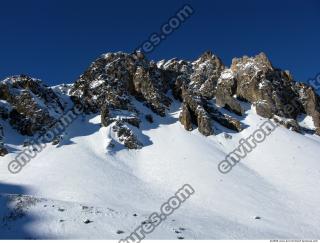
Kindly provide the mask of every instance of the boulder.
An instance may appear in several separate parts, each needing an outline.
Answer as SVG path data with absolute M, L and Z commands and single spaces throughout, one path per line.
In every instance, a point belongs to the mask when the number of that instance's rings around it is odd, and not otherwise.
M 0 156 L 3 157 L 8 154 L 8 150 L 4 147 L 1 147 L 0 145 Z
M 185 104 L 182 105 L 182 110 L 179 116 L 179 120 L 183 126 L 184 126 L 185 130 L 190 131 L 192 130 L 192 119 L 188 106 Z
M 141 149 L 143 145 L 137 138 L 136 136 L 130 128 L 122 121 L 118 121 L 112 126 L 112 130 L 116 135 L 119 142 L 129 149 Z
M 199 132 L 205 136 L 208 136 L 214 134 L 213 132 L 212 123 L 211 125 L 211 120 L 208 114 L 203 108 L 199 106 L 196 111 L 197 123 Z

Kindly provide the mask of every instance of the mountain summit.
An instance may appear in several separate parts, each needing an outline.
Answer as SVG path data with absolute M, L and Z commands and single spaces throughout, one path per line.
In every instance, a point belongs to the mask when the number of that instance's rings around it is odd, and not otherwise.
M 220 58 L 208 51 L 192 62 L 177 59 L 163 60 L 158 62 L 150 61 L 140 51 L 129 54 L 121 52 L 105 54 L 93 62 L 74 84 L 68 85 L 62 93 L 63 84 L 57 87 L 48 87 L 39 80 L 23 75 L 10 77 L 0 82 L 0 115 L 2 120 L 8 120 L 9 124 L 23 135 L 31 136 L 43 132 L 55 123 L 60 116 L 66 111 L 69 103 L 82 105 L 86 114 L 101 113 L 101 125 L 106 126 L 112 126 L 115 133 L 114 140 L 123 144 L 130 149 L 142 148 L 143 144 L 137 137 L 135 131 L 139 130 L 140 124 L 144 118 L 151 122 L 154 116 L 165 116 L 174 99 L 181 104 L 181 111 L 179 119 L 184 128 L 189 131 L 198 128 L 199 132 L 206 136 L 216 134 L 217 124 L 240 133 L 243 128 L 239 118 L 244 115 L 245 109 L 240 102 L 252 104 L 258 115 L 271 119 L 289 129 L 302 133 L 307 130 L 299 125 L 298 120 L 301 116 L 308 117 L 313 121 L 312 131 L 320 135 L 320 100 L 313 88 L 303 83 L 296 82 L 288 71 L 284 71 L 274 67 L 264 53 L 251 57 L 234 58 L 229 68 L 224 65 Z M 6 155 L 5 132 L 1 126 L 2 135 L 0 156 Z M 138 108 L 142 105 L 150 109 L 149 114 L 142 114 Z M 220 108 L 224 108 L 230 112 L 223 112 Z

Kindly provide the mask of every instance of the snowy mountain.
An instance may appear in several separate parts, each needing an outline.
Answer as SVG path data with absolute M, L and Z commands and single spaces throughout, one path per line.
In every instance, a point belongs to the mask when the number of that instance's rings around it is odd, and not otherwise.
M 316 155 L 320 144 L 320 98 L 312 87 L 295 81 L 290 73 L 274 67 L 263 52 L 255 57 L 234 58 L 230 67 L 226 67 L 219 58 L 208 51 L 193 62 L 175 59 L 151 62 L 140 51 L 130 54 L 119 52 L 102 55 L 73 83 L 49 87 L 39 80 L 23 75 L 10 77 L 0 82 L 0 218 L 0 238 L 19 239 L 127 239 L 138 226 L 153 225 L 156 229 L 146 235 L 146 239 L 316 239 L 320 237 L 319 181 L 320 165 Z M 195 192 L 163 221 L 157 223 L 149 219 L 151 214 L 158 211 L 184 185 L 191 185 Z M 275 129 L 265 131 L 267 136 L 257 142 L 262 127 L 268 123 L 276 124 Z M 234 164 L 228 171 L 223 171 L 221 165 L 223 161 Z M 256 139 L 255 146 L 248 148 L 250 136 Z

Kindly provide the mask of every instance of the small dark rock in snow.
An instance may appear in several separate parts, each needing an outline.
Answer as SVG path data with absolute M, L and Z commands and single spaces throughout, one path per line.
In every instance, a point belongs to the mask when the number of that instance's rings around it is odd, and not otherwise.
M 63 137 L 62 136 L 59 136 L 55 137 L 52 141 L 52 145 L 57 145 L 61 142 Z
M 59 208 L 58 211 L 63 212 L 66 210 L 62 208 Z
M 123 234 L 125 232 L 121 230 L 119 230 L 115 233 L 119 234 Z
M 137 214 L 135 213 L 132 215 L 135 217 L 137 217 Z
M 224 133 L 224 137 L 227 139 L 232 139 L 232 136 L 230 134 Z
M 64 222 L 65 220 L 60 219 L 59 222 Z
M 174 230 L 175 233 L 177 234 L 182 233 L 178 230 Z
M 94 222 L 92 221 L 88 219 L 87 219 L 83 222 L 86 224 L 87 224 Z
M 54 139 L 52 142 L 52 145 L 58 145 L 59 144 L 59 140 L 58 139 Z
M 184 237 L 180 236 L 176 237 L 179 239 L 184 239 Z
M 153 116 L 151 114 L 147 114 L 145 117 L 148 122 L 153 123 Z
M 179 230 L 184 231 L 185 229 L 186 228 L 180 227 L 179 226 Z
M 255 216 L 255 219 L 261 219 L 261 217 L 259 216 Z
M 8 154 L 8 150 L 4 147 L 1 146 L 0 149 L 0 156 L 4 157 L 4 156 Z

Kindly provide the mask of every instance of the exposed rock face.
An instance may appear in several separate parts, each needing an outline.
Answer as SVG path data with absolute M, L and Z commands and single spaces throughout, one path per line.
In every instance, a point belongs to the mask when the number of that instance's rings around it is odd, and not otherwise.
M 109 53 L 96 60 L 82 76 L 75 83 L 73 88 L 70 92 L 74 99 L 81 100 L 88 108 L 88 112 L 99 112 L 103 105 L 107 104 L 109 108 L 114 109 L 133 111 L 135 110 L 132 100 L 133 97 L 143 102 L 159 115 L 164 116 L 166 108 L 170 105 L 171 101 L 165 94 L 169 89 L 169 85 L 163 77 L 163 73 L 157 68 L 156 64 L 148 61 L 143 54 L 138 52 L 130 54 L 120 52 L 118 53 Z
M 179 116 L 179 120 L 186 130 L 191 131 L 192 129 L 192 118 L 188 107 L 187 104 L 183 104 L 182 109 L 182 111 Z
M 104 103 L 109 109 L 121 111 L 125 110 L 129 112 L 129 118 L 122 117 L 120 120 L 128 123 L 133 120 L 135 124 L 140 120 L 138 110 L 132 102 L 132 97 L 142 102 L 160 116 L 165 116 L 166 109 L 170 106 L 171 100 L 167 93 L 171 90 L 174 97 L 182 102 L 182 110 L 179 119 L 186 130 L 192 130 L 195 125 L 203 135 L 208 136 L 214 134 L 213 124 L 216 122 L 230 129 L 241 131 L 242 127 L 239 121 L 232 117 L 222 113 L 217 109 L 210 106 L 211 99 L 215 98 L 216 104 L 240 116 L 244 114 L 244 110 L 241 106 L 241 101 L 246 101 L 255 105 L 257 113 L 263 117 L 272 118 L 276 116 L 295 120 L 299 114 L 305 113 L 313 117 L 316 127 L 319 128 L 319 97 L 307 86 L 295 83 L 289 72 L 274 68 L 264 53 L 252 57 L 234 58 L 230 69 L 226 68 L 220 59 L 210 52 L 206 52 L 193 62 L 174 59 L 166 61 L 161 61 L 156 64 L 147 60 L 142 54 L 137 52 L 132 54 L 118 53 L 105 55 L 92 64 L 90 68 L 80 78 L 76 83 L 71 93 L 79 99 L 93 103 L 94 109 L 100 110 Z M 118 119 L 113 119 L 113 112 L 108 112 L 108 122 L 102 121 L 105 126 Z
M 202 99 L 202 98 L 195 95 L 189 90 L 185 87 L 184 88 L 183 86 L 182 91 L 183 106 L 187 107 L 190 117 L 190 121 L 192 121 L 197 127 L 198 125 L 199 132 L 206 136 L 212 135 L 213 134 L 213 130 L 210 117 L 206 110 L 205 111 L 204 106 L 205 100 Z M 184 122 L 183 124 L 187 131 L 192 129 L 192 125 Z M 182 113 L 181 118 L 183 118 L 183 114 Z
M 209 109 L 208 102 L 215 97 L 217 90 L 217 84 L 222 72 L 225 68 L 221 60 L 210 52 L 206 52 L 195 61 L 191 63 L 186 61 L 173 59 L 166 62 L 162 61 L 158 63 L 158 67 L 168 73 L 169 71 L 172 82 L 172 92 L 174 97 L 182 102 L 182 111 L 179 119 L 186 130 L 192 130 L 193 126 L 194 125 L 198 127 L 200 133 L 206 136 L 214 134 L 213 121 L 215 121 L 229 128 L 235 129 L 235 127 L 228 122 L 234 119 L 224 117 L 222 113 L 213 112 Z M 239 103 L 239 107 L 234 106 L 234 109 L 238 108 L 238 114 L 242 114 L 243 111 Z
M 182 60 L 173 59 L 156 63 L 148 60 L 141 52 L 135 52 L 130 54 L 119 52 L 105 54 L 92 63 L 73 85 L 62 85 L 52 88 L 47 87 L 38 80 L 22 75 L 9 78 L 0 82 L 0 119 L 6 120 L 23 135 L 32 135 L 46 130 L 57 121 L 67 107 L 62 97 L 70 97 L 75 104 L 81 104 L 85 113 L 100 113 L 102 126 L 110 126 L 114 134 L 113 139 L 130 149 L 137 149 L 143 146 L 135 132 L 139 132 L 143 119 L 153 124 L 154 120 L 152 114 L 146 114 L 141 105 L 148 107 L 150 111 L 164 118 L 174 98 L 181 103 L 181 111 L 179 120 L 186 130 L 190 131 L 196 127 L 205 136 L 215 134 L 219 128 L 218 124 L 229 129 L 239 132 L 243 129 L 239 119 L 244 113 L 241 101 L 249 102 L 255 106 L 257 114 L 274 120 L 285 127 L 298 132 L 302 131 L 297 121 L 297 117 L 302 113 L 311 116 L 316 128 L 315 132 L 320 136 L 320 98 L 312 88 L 307 85 L 295 82 L 288 71 L 283 71 L 274 67 L 263 52 L 255 57 L 245 57 L 233 59 L 230 68 L 225 67 L 220 58 L 210 52 L 206 52 L 193 62 Z M 0 154 L 6 153 L 2 138 L 2 146 L 0 146 Z
M 170 106 L 171 100 L 164 94 L 168 91 L 169 87 L 165 80 L 162 72 L 157 68 L 155 64 L 150 64 L 149 68 L 144 68 L 140 66 L 137 69 L 133 77 L 133 84 L 134 88 L 133 93 L 138 99 L 145 100 L 147 105 L 156 113 L 161 116 L 165 116 L 165 112 L 166 108 Z
M 214 134 L 214 132 L 212 126 L 211 120 L 208 114 L 202 107 L 198 107 L 196 111 L 197 123 L 199 132 L 206 136 L 208 136 Z
M 144 57 L 142 53 L 136 52 L 131 54 L 127 54 L 119 52 L 106 54 L 94 62 L 89 68 L 76 82 L 71 92 L 74 101 L 83 103 L 85 107 L 88 107 L 87 112 L 101 112 L 102 116 L 102 125 L 107 126 L 115 121 L 119 121 L 139 127 L 139 111 L 136 107 L 133 101 L 135 99 L 142 102 L 154 112 L 161 116 L 165 116 L 166 110 L 172 102 L 170 97 L 167 93 L 171 89 L 174 97 L 183 101 L 184 110 L 179 118 L 187 130 L 191 130 L 194 123 L 198 127 L 200 132 L 207 136 L 213 134 L 212 121 L 208 113 L 199 100 L 211 99 L 215 95 L 217 82 L 224 67 L 220 59 L 210 52 L 206 52 L 196 61 L 192 63 L 185 61 L 181 61 L 174 59 L 157 63 L 151 62 Z M 186 91 L 182 94 L 183 86 Z
M 8 154 L 8 152 L 6 148 L 5 149 L 4 140 L 4 131 L 2 126 L 0 124 L 0 156 L 6 156 L 4 155 Z
M 239 115 L 243 115 L 244 111 L 240 104 L 233 96 L 236 92 L 237 86 L 237 82 L 232 73 L 230 70 L 225 70 L 221 75 L 217 84 L 216 99 L 217 105 L 218 105 L 227 109 Z
M 242 114 L 243 112 L 239 103 L 235 97 L 241 100 L 249 101 L 255 105 L 257 114 L 267 118 L 272 118 L 276 116 L 295 120 L 299 114 L 304 113 L 312 117 L 316 128 L 320 128 L 319 110 L 319 97 L 312 88 L 304 84 L 295 82 L 289 72 L 274 68 L 264 53 L 262 53 L 254 57 L 246 57 L 233 59 L 230 69 L 225 69 L 222 73 L 217 86 L 217 91 L 216 98 L 217 104 L 230 110 L 238 114 Z M 294 130 L 298 131 L 299 124 L 293 125 L 292 120 L 290 123 Z
M 190 86 L 197 94 L 210 99 L 214 97 L 217 85 L 217 82 L 222 72 L 225 68 L 220 58 L 214 55 L 209 51 L 201 56 L 198 60 L 192 63 L 194 71 L 190 77 L 191 82 Z
M 284 106 L 294 99 L 296 98 L 292 86 L 292 79 L 286 72 L 273 68 L 266 55 L 262 53 L 252 58 L 246 57 L 233 59 L 232 64 L 230 68 L 236 81 L 236 92 L 234 94 L 239 98 L 250 102 L 256 105 L 258 114 L 262 116 L 270 118 L 274 115 L 279 115 L 287 117 L 294 118 L 299 114 L 298 109 L 291 113 L 288 113 L 284 108 Z
M 59 98 L 51 89 L 43 85 L 40 80 L 36 80 L 26 76 L 21 75 L 19 76 L 12 77 L 0 82 L 1 117 L 9 119 L 9 123 L 23 135 L 33 136 L 37 132 L 42 131 L 51 126 L 63 112 L 64 107 Z
M 303 108 L 303 113 L 304 113 L 311 116 L 315 125 L 317 134 L 320 135 L 320 98 L 315 92 L 312 87 L 310 87 L 304 84 L 298 83 L 296 83 L 295 88 L 296 92 L 298 93 L 299 99 Z

